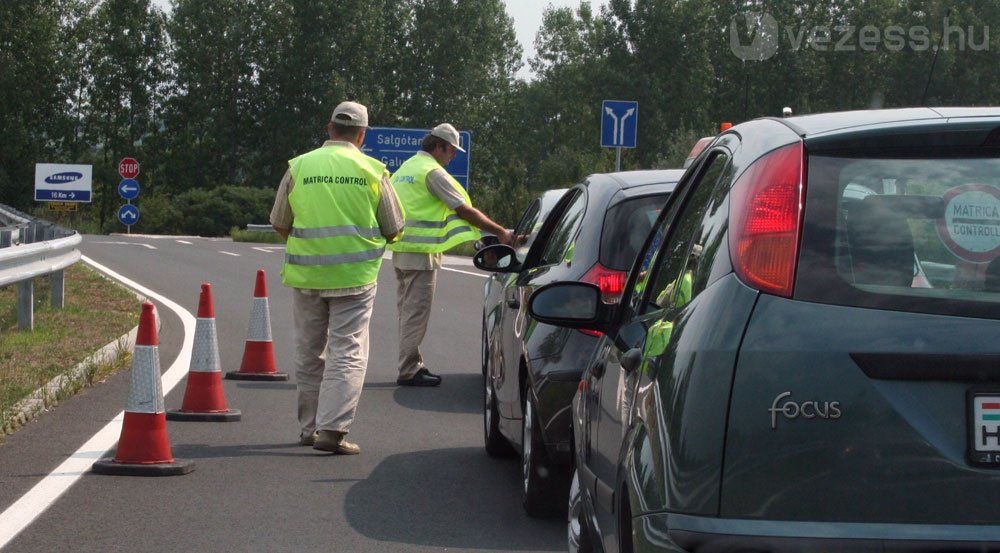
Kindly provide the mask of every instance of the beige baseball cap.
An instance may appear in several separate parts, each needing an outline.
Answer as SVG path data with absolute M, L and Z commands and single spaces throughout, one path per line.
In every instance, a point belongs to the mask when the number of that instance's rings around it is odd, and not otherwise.
M 331 117 L 331 122 L 346 126 L 364 127 L 368 127 L 368 112 L 366 107 L 360 103 L 349 101 L 345 101 L 336 106 Z
M 459 132 L 450 123 L 442 123 L 433 128 L 430 134 L 444 140 L 453 146 L 458 150 L 462 152 L 466 152 L 460 145 L 461 142 Z

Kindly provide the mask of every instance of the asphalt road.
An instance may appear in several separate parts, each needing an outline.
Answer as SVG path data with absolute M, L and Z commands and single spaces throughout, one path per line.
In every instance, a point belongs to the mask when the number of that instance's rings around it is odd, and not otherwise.
M 197 238 L 86 235 L 81 248 L 85 256 L 177 303 L 196 316 L 201 282 L 212 282 L 223 372 L 238 369 L 243 354 L 256 270 L 267 271 L 271 323 L 278 370 L 292 375 L 288 382 L 224 381 L 228 406 L 242 411 L 242 421 L 225 423 L 168 422 L 168 433 L 175 458 L 194 460 L 197 469 L 188 475 L 158 478 L 103 476 L 86 473 L 5 546 L 4 552 L 73 551 L 183 552 L 198 551 L 563 551 L 565 524 L 559 520 L 538 521 L 527 518 L 518 502 L 519 469 L 517 460 L 488 458 L 482 447 L 479 352 L 483 275 L 462 258 L 449 259 L 439 273 L 436 302 L 423 352 L 429 367 L 445 379 L 439 388 L 402 388 L 395 385 L 396 334 L 395 283 L 390 261 L 383 264 L 371 330 L 371 351 L 366 383 L 350 438 L 363 448 L 359 456 L 331 456 L 297 445 L 290 292 L 280 284 L 281 247 Z M 58 406 L 6 439 L 0 450 L 0 514 L 41 481 L 124 408 L 129 385 L 126 371 Z M 162 304 L 157 306 L 164 323 L 159 333 L 160 366 L 165 371 L 177 359 L 185 336 L 181 319 Z M 179 408 L 184 394 L 184 380 L 165 397 L 167 410 Z

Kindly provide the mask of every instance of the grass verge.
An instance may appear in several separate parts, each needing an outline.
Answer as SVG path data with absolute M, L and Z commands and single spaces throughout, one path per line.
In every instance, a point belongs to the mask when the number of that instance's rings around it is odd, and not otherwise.
M 24 421 L 19 410 L 39 389 L 50 388 L 42 407 L 70 396 L 83 387 L 102 380 L 115 371 L 128 367 L 131 359 L 124 346 L 107 360 L 82 367 L 79 378 L 59 378 L 67 375 L 96 351 L 127 333 L 138 323 L 141 302 L 130 292 L 91 269 L 81 262 L 66 269 L 65 284 L 65 308 L 57 309 L 50 307 L 50 282 L 45 276 L 34 280 L 34 331 L 19 331 L 17 319 L 17 284 L 0 289 L 0 436 L 13 431 Z

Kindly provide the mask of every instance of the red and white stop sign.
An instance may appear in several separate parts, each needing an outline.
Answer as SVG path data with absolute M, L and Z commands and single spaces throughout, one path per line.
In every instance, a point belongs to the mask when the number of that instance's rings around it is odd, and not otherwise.
M 140 167 L 138 162 L 134 158 L 128 157 L 120 160 L 118 167 L 118 171 L 123 179 L 133 179 L 138 175 Z

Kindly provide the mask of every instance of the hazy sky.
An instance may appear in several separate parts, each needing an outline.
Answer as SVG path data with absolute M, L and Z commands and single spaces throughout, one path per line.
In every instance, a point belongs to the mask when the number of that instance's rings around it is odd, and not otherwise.
M 514 25 L 518 40 L 524 49 L 524 66 L 520 75 L 524 78 L 528 76 L 527 60 L 534 54 L 534 41 L 535 35 L 542 22 L 543 9 L 547 6 L 578 8 L 582 0 L 504 0 L 507 6 L 508 13 L 514 20 Z M 589 0 L 595 13 L 599 13 L 600 6 L 606 4 L 606 0 Z M 164 9 L 169 9 L 169 0 L 153 0 L 154 4 Z

